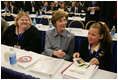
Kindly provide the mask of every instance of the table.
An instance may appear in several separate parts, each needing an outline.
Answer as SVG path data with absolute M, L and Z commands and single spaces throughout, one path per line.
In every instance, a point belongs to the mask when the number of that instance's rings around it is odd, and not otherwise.
M 51 15 L 47 15 L 37 16 L 35 14 L 31 14 L 29 15 L 31 18 L 33 22 L 33 19 L 35 19 L 37 24 L 40 24 L 41 23 L 40 19 L 41 21 L 41 18 L 45 17 L 49 18 L 50 21 L 52 16 Z M 68 27 L 70 22 L 73 20 L 77 20 L 82 21 L 84 25 L 86 24 L 85 21 L 85 17 L 79 17 L 73 16 L 75 17 L 68 17 L 67 27 Z M 15 14 L 9 14 L 10 17 L 12 15 L 14 17 L 18 16 Z M 4 14 L 6 13 L 2 13 L 1 16 L 3 17 L 8 13 Z M 85 13 L 81 13 L 81 15 L 87 15 Z M 80 15 L 80 13 L 76 13 L 76 15 Z M 49 13 L 48 11 L 47 13 Z
M 86 30 L 79 28 L 66 28 L 66 29 L 74 34 L 75 34 L 75 48 L 74 52 L 77 52 L 79 50 L 81 41 L 82 39 L 87 38 L 88 30 Z M 110 71 L 115 72 L 117 72 L 117 33 L 116 33 L 114 38 L 111 40 L 113 40 L 112 45 L 112 57 L 111 66 L 112 64 Z M 37 24 L 36 27 L 41 33 L 42 39 L 42 43 L 41 41 L 42 45 L 41 48 L 41 52 L 44 51 L 45 40 L 45 36 L 46 32 L 47 31 L 54 28 L 53 26 L 53 28 L 49 28 L 49 26 L 40 24 Z M 14 21 L 12 21 L 8 23 L 10 24 L 8 25 L 12 25 L 14 22 Z
M 1 69 L 2 73 L 1 71 L 2 75 L 2 78 L 4 78 L 8 76 L 10 70 L 10 75 L 13 75 L 9 78 L 16 78 L 17 75 L 17 78 L 30 78 L 34 79 L 35 78 L 47 79 L 51 78 L 50 79 L 63 79 L 63 77 L 61 73 L 61 71 L 67 67 L 69 65 L 70 65 L 71 62 L 66 61 L 65 60 L 63 65 L 54 76 L 53 78 L 52 76 L 52 78 L 46 76 L 40 75 L 37 73 L 30 71 L 30 66 L 27 68 L 26 69 L 21 67 L 22 66 L 17 65 L 17 64 L 14 66 L 10 65 L 10 63 L 6 60 L 6 56 L 4 56 L 5 52 L 8 52 L 11 47 L 10 46 L 2 45 L 1 46 L 1 63 L 2 69 L 1 67 L 2 71 Z M 112 72 L 107 71 L 99 69 L 98 69 L 91 78 L 94 79 L 112 79 L 117 78 L 117 74 Z M 21 50 L 22 49 L 12 48 L 15 50 L 17 57 L 19 53 L 20 54 L 24 54 L 29 53 L 29 51 Z M 38 58 L 45 58 L 49 56 L 46 56 L 32 52 L 32 55 L 36 55 L 40 57 Z
M 87 38 L 88 30 L 86 30 L 79 28 L 66 28 L 66 29 L 74 34 L 75 34 L 75 48 L 74 52 L 77 52 L 79 50 L 81 41 L 82 39 Z M 112 59 L 111 63 L 112 67 L 111 67 L 110 71 L 115 72 L 117 72 L 117 33 L 116 33 L 114 38 L 112 40 Z M 50 30 L 49 26 L 38 24 L 36 25 L 38 26 L 36 26 L 39 31 L 41 32 L 42 38 L 42 50 L 41 51 L 45 50 L 44 49 L 45 41 L 45 37 L 46 31 Z

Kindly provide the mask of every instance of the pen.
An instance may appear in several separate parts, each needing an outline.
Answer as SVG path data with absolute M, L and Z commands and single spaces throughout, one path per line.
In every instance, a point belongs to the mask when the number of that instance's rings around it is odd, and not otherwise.
M 87 69 L 90 65 L 89 65 L 85 68 Z

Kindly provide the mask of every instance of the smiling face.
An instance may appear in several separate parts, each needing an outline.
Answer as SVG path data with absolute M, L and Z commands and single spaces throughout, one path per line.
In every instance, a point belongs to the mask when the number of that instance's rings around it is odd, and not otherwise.
M 30 22 L 28 17 L 26 16 L 22 16 L 22 17 L 18 19 L 18 24 L 19 28 L 26 29 L 30 26 Z
M 96 44 L 96 45 L 101 41 L 99 40 L 103 39 L 103 35 L 100 35 L 99 33 L 99 29 L 91 28 L 90 27 L 88 34 L 88 38 L 89 44 Z
M 67 23 L 66 17 L 65 16 L 56 21 L 56 27 L 58 32 L 63 32 L 65 30 Z

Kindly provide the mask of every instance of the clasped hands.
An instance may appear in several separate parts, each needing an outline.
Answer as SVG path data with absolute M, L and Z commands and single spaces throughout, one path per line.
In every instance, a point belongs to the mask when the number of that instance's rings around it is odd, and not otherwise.
M 97 58 L 92 58 L 89 62 L 90 64 L 99 65 L 100 64 Z M 80 54 L 78 53 L 74 53 L 73 56 L 74 60 L 76 58 L 79 58 Z
M 60 58 L 67 55 L 66 54 L 66 53 L 61 50 L 57 50 L 59 51 L 55 51 L 54 50 L 53 55 L 59 57 Z

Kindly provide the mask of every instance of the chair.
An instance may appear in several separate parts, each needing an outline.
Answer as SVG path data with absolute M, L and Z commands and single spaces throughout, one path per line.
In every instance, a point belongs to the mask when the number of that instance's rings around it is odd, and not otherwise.
M 41 24 L 45 25 L 49 25 L 49 18 L 47 17 L 42 17 L 40 21 Z
M 86 31 L 88 29 L 89 29 L 92 24 L 96 22 L 97 21 L 92 20 L 90 21 L 88 21 L 85 26 Z
M 44 11 L 43 10 L 42 15 L 46 15 L 46 12 Z
M 78 20 L 75 20 L 71 21 L 68 27 L 69 28 L 83 28 L 84 30 L 84 26 L 83 22 L 82 22 Z
M 68 16 L 71 17 L 75 16 L 74 12 L 69 12 Z
M 14 17 L 10 14 L 6 14 L 4 17 L 4 20 L 9 21 L 14 21 Z

